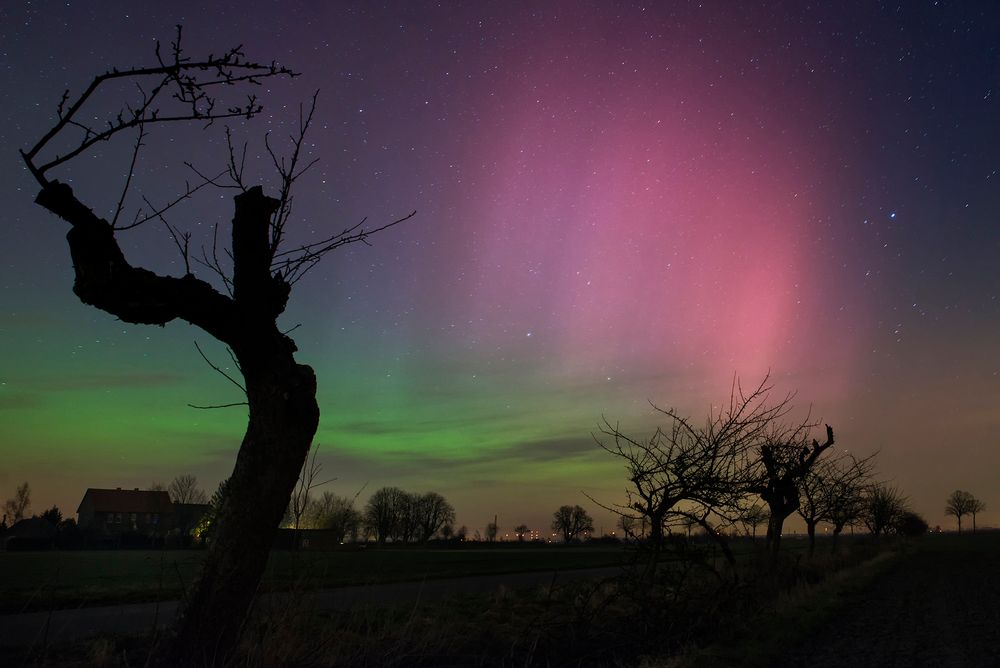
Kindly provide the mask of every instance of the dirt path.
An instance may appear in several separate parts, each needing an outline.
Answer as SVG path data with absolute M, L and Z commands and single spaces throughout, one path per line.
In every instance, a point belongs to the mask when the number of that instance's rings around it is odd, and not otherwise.
M 782 668 L 802 667 L 823 668 L 846 666 L 853 668 L 896 668 L 921 666 L 949 668 L 1000 666 L 1000 542 L 995 535 L 964 536 L 961 543 L 924 541 L 911 553 L 903 556 L 867 590 L 852 597 L 819 637 L 797 647 L 778 665 Z

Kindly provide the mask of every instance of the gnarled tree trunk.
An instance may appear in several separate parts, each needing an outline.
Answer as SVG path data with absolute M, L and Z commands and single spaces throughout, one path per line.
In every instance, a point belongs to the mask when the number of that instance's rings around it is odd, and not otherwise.
M 233 295 L 228 297 L 189 273 L 181 278 L 161 276 L 128 264 L 116 240 L 112 226 L 76 199 L 70 187 L 53 180 L 45 185 L 35 201 L 71 224 L 68 238 L 75 271 L 74 293 L 83 301 L 131 323 L 163 325 L 177 317 L 198 326 L 231 348 L 243 374 L 249 412 L 249 422 L 218 518 L 217 532 L 199 578 L 181 607 L 173 637 L 157 658 L 160 664 L 175 666 L 223 664 L 233 656 L 268 559 L 273 539 L 320 419 L 313 370 L 294 361 L 295 343 L 277 329 L 276 319 L 284 310 L 290 290 L 284 279 L 271 271 L 272 253 L 268 224 L 279 203 L 256 187 L 236 196 L 233 224 Z

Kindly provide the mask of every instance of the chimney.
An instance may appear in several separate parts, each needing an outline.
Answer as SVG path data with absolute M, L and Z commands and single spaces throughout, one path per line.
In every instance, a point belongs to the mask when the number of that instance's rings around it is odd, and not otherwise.
M 121 487 L 117 487 L 116 489 L 117 491 L 121 491 L 122 489 Z
M 134 491 L 140 491 L 139 488 L 134 488 Z

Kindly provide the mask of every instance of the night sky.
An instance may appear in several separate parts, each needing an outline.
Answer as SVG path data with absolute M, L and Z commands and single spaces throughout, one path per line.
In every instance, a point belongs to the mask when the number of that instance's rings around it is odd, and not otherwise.
M 387 222 L 416 209 L 417 217 L 363 244 L 339 250 L 298 284 L 283 320 L 319 377 L 321 459 L 339 495 L 391 485 L 445 494 L 471 529 L 500 516 L 500 526 L 547 525 L 555 506 L 580 502 L 610 531 L 612 520 L 582 493 L 611 503 L 623 500 L 624 472 L 590 437 L 602 415 L 641 435 L 655 424 L 649 401 L 700 418 L 727 397 L 734 374 L 751 384 L 771 370 L 776 396 L 796 390 L 798 407 L 835 426 L 839 448 L 863 454 L 878 450 L 880 475 L 900 487 L 932 525 L 943 524 L 945 496 L 956 488 L 969 490 L 989 504 L 978 525 L 1000 525 L 1000 2 L 899 2 L 894 3 L 566 2 L 397 3 L 174 2 L 146 10 L 136 3 L 6 2 L 0 5 L 0 182 L 5 206 L 0 268 L 0 499 L 28 479 L 37 512 L 55 503 L 71 515 L 87 486 L 132 488 L 193 472 L 209 492 L 230 472 L 245 424 L 245 409 L 198 411 L 186 405 L 240 401 L 239 392 L 198 358 L 196 340 L 220 366 L 229 360 L 211 336 L 180 322 L 163 328 L 126 325 L 75 300 L 64 223 L 32 203 L 38 188 L 16 154 L 50 128 L 62 90 L 79 91 L 104 69 L 152 63 L 154 38 L 169 40 L 181 22 L 190 55 L 216 54 L 241 42 L 250 58 L 287 64 L 303 76 L 262 86 L 263 115 L 231 126 L 239 141 L 249 141 L 248 170 L 272 193 L 278 183 L 262 145 L 269 130 L 278 147 L 297 124 L 299 104 L 321 89 L 308 149 L 320 162 L 298 185 L 291 241 L 317 240 L 358 221 Z M 179 194 L 192 175 L 184 160 L 210 173 L 224 168 L 226 151 L 222 124 L 209 128 L 155 127 L 137 166 L 129 210 Z M 111 216 L 127 171 L 131 137 L 122 137 L 53 172 L 102 215 Z M 120 236 L 129 259 L 163 273 L 183 274 L 181 259 L 162 226 L 152 224 Z M 232 191 L 207 190 L 169 219 L 194 234 L 194 248 L 210 242 L 213 223 L 230 220 Z M 93 118 L 121 103 L 114 90 Z

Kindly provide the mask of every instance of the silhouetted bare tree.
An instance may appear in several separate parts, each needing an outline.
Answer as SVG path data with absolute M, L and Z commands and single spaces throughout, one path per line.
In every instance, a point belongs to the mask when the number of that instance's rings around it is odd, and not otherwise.
M 399 524 L 404 505 L 408 505 L 408 493 L 396 487 L 384 487 L 374 492 L 367 502 L 364 514 L 364 520 L 379 544 L 384 543 L 399 536 Z
M 526 536 L 529 532 L 529 528 L 526 524 L 522 524 L 517 525 L 514 529 L 515 533 L 519 542 L 524 542 Z
M 305 514 L 302 525 L 303 528 L 324 530 L 333 533 L 339 542 L 357 538 L 363 519 L 361 513 L 354 507 L 354 499 L 340 496 L 330 491 L 326 491 L 318 498 L 311 500 Z
M 312 119 L 312 110 L 300 114 L 299 133 L 293 137 L 289 160 L 280 159 L 264 141 L 281 181 L 277 198 L 265 195 L 262 187 L 244 183 L 243 158 L 230 146 L 229 167 L 215 176 L 192 169 L 197 178 L 178 197 L 162 205 L 147 204 L 129 223 L 121 219 L 147 132 L 158 126 L 189 122 L 204 126 L 223 119 L 252 119 L 262 108 L 254 95 L 235 105 L 221 100 L 217 93 L 295 73 L 283 66 L 247 60 L 239 47 L 197 60 L 182 54 L 180 29 L 168 49 L 156 48 L 156 62 L 150 66 L 111 70 L 95 77 L 79 96 L 63 93 L 53 126 L 30 148 L 21 152 L 25 165 L 41 187 L 35 202 L 71 225 L 67 235 L 75 277 L 73 289 L 80 300 L 131 324 L 163 325 L 177 318 L 197 326 L 227 346 L 244 382 L 226 375 L 245 395 L 245 400 L 227 405 L 247 405 L 248 424 L 219 516 L 216 535 L 200 576 L 181 607 L 174 637 L 158 660 L 171 666 L 228 661 L 237 646 L 239 634 L 267 560 L 270 546 L 319 422 L 315 376 L 311 368 L 295 361 L 296 345 L 276 323 L 286 306 L 293 285 L 332 249 L 358 241 L 394 223 L 371 230 L 358 224 L 317 242 L 286 249 L 285 228 L 291 213 L 293 184 L 310 165 L 300 161 L 304 138 Z M 52 178 L 52 172 L 99 145 L 126 132 L 135 134 L 134 150 L 124 183 L 105 220 L 84 203 L 67 183 Z M 232 188 L 235 193 L 230 248 L 216 242 L 197 259 L 189 253 L 190 234 L 171 224 L 165 217 L 196 192 L 208 186 Z M 184 276 L 162 276 L 127 262 L 117 235 L 151 221 L 165 225 L 184 262 Z M 96 118 L 87 104 L 110 89 L 115 96 L 131 89 L 136 95 L 108 118 Z M 222 290 L 193 275 L 192 259 L 207 269 Z
M 406 543 L 417 540 L 420 532 L 420 523 L 418 515 L 418 495 L 410 492 L 404 492 L 397 509 L 397 515 L 396 530 L 394 538 L 396 541 Z
M 823 452 L 834 444 L 833 428 L 826 424 L 826 440 L 821 444 L 816 439 L 808 440 L 811 429 L 817 425 L 807 420 L 790 425 L 783 425 L 775 422 L 770 433 L 766 435 L 764 444 L 759 447 L 757 460 L 747 490 L 757 494 L 769 507 L 767 539 L 773 557 L 779 553 L 784 521 L 801 506 L 800 490 L 803 480 Z
M 312 491 L 316 488 L 331 483 L 335 478 L 322 479 L 322 464 L 318 459 L 320 444 L 316 442 L 311 449 L 311 454 L 304 459 L 295 487 L 292 492 L 284 516 L 284 526 L 289 526 L 295 532 L 293 545 L 298 548 L 300 538 L 298 531 L 304 527 L 303 519 L 310 508 L 312 501 Z
M 754 504 L 745 510 L 740 518 L 745 527 L 750 527 L 749 533 L 755 542 L 757 527 L 767 522 L 769 517 L 767 509 L 763 506 L 759 504 Z
M 986 504 L 979 499 L 973 496 L 968 511 L 972 518 L 973 524 L 973 532 L 975 533 L 977 529 L 976 523 L 977 515 L 986 510 Z
M 816 463 L 801 480 L 801 502 L 797 511 L 806 523 L 809 540 L 809 555 L 814 554 L 816 526 L 821 522 L 827 522 L 833 526 L 834 551 L 837 538 L 847 524 L 857 520 L 861 514 L 864 489 L 869 484 L 873 467 L 874 455 L 859 460 L 848 452 L 836 457 L 825 458 Z
M 859 466 L 855 466 L 848 460 L 838 474 L 834 474 L 832 482 L 827 491 L 835 502 L 828 504 L 826 519 L 832 527 L 832 538 L 831 551 L 837 552 L 840 537 L 845 527 L 862 524 L 866 506 L 866 492 L 871 483 L 872 469 L 867 465 L 869 460 L 859 460 Z
M 174 503 L 187 504 L 203 504 L 208 502 L 208 497 L 206 493 L 198 487 L 198 482 L 196 476 L 188 474 L 184 474 L 176 477 L 172 480 L 167 490 L 171 499 Z
M 553 515 L 553 520 L 551 526 L 553 531 L 562 534 L 564 542 L 568 543 L 581 534 L 594 531 L 593 520 L 587 511 L 579 505 L 563 505 Z
M 971 493 L 960 490 L 956 490 L 947 498 L 945 510 L 946 515 L 956 516 L 959 534 L 962 532 L 962 517 L 968 514 L 972 514 L 973 507 L 977 504 L 977 500 Z M 975 512 L 981 512 L 980 508 Z
M 873 535 L 878 537 L 893 530 L 899 523 L 908 510 L 908 499 L 896 488 L 883 483 L 877 483 L 868 486 L 864 496 L 864 506 L 861 518 L 864 524 Z
M 429 492 L 416 497 L 414 502 L 415 510 L 415 516 L 418 527 L 420 542 L 426 542 L 441 530 L 443 526 L 453 524 L 455 520 L 455 511 L 453 506 L 441 495 L 435 492 Z
M 30 504 L 31 493 L 29 484 L 25 481 L 16 488 L 14 496 L 6 500 L 4 506 L 4 514 L 9 526 L 25 518 Z
M 487 542 L 495 542 L 498 536 L 499 528 L 496 522 L 491 521 L 486 525 L 485 532 L 484 536 Z

